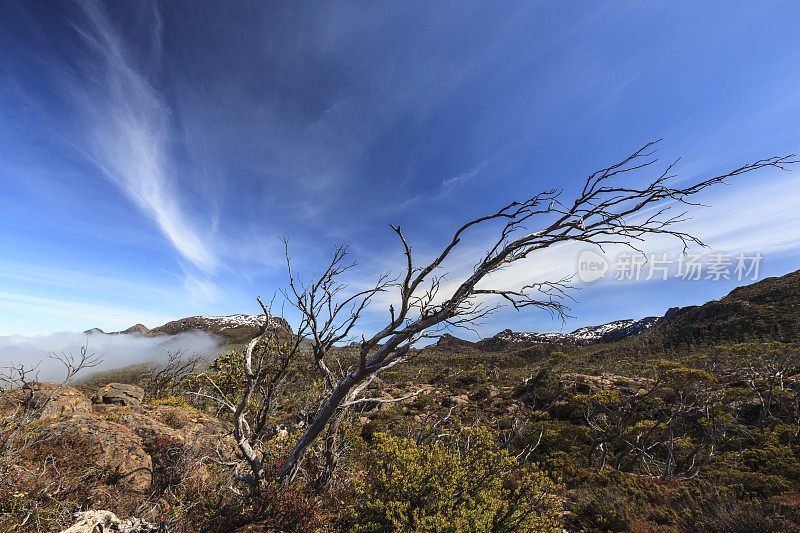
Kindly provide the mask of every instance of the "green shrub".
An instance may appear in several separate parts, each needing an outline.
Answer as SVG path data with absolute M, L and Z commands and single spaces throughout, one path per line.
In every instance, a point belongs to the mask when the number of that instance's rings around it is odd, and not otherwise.
M 403 531 L 479 532 L 484 531 L 558 531 L 556 501 L 552 493 L 554 486 L 548 477 L 536 468 L 523 469 L 505 450 L 499 450 L 489 430 L 481 428 L 465 431 L 447 441 L 426 445 L 381 433 L 374 435 L 373 446 L 367 451 L 364 459 L 365 471 L 355 482 L 354 505 L 348 510 L 347 519 L 351 530 L 364 532 Z
M 149 405 L 158 406 L 164 406 L 179 407 L 187 409 L 193 409 L 193 407 L 189 405 L 186 397 L 182 395 L 173 395 L 163 398 L 154 400 L 147 402 Z
M 244 353 L 240 350 L 232 350 L 218 355 L 216 359 L 209 365 L 209 369 L 212 373 L 216 385 L 226 394 L 233 395 L 244 387 L 246 380 L 244 369 Z
M 484 400 L 491 397 L 491 390 L 487 387 L 482 387 L 468 396 L 471 401 L 479 401 Z
M 454 387 L 467 387 L 471 385 L 486 383 L 488 380 L 488 376 L 485 368 L 483 364 L 478 364 L 472 369 L 461 372 L 450 377 L 446 380 L 448 384 Z
M 421 411 L 429 408 L 437 404 L 437 401 L 430 395 L 423 395 L 421 394 L 416 397 L 410 405 L 414 409 Z

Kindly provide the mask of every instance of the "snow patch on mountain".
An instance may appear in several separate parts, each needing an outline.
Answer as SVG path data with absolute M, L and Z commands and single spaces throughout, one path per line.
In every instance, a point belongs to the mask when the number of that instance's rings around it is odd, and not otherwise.
M 194 318 L 216 323 L 222 329 L 229 329 L 246 326 L 247 327 L 255 327 L 260 328 L 264 322 L 264 315 L 253 315 L 235 314 L 237 315 L 217 316 L 199 316 Z M 276 327 L 282 324 L 273 317 L 270 317 L 270 326 Z
M 580 341 L 587 343 L 596 342 L 608 342 L 632 336 L 643 332 L 655 325 L 662 317 L 647 317 L 640 320 L 629 319 L 614 321 L 603 325 L 580 328 L 574 331 L 569 335 Z
M 611 342 L 623 339 L 643 332 L 655 325 L 662 317 L 649 317 L 639 320 L 628 319 L 615 321 L 600 325 L 580 328 L 570 333 L 553 332 L 549 333 L 525 332 L 514 332 L 510 330 L 504 330 L 492 338 L 497 341 L 519 344 L 557 343 L 583 345 L 604 342 Z

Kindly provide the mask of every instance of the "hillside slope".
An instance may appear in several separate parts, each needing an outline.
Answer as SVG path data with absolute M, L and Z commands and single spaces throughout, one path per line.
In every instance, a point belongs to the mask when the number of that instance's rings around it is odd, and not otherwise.
M 149 331 L 148 335 L 174 335 L 186 332 L 200 331 L 212 334 L 222 338 L 227 344 L 240 344 L 249 342 L 258 332 L 264 320 L 264 315 L 246 315 L 241 314 L 225 316 L 196 316 L 184 318 L 166 323 Z M 276 317 L 270 317 L 270 327 L 280 332 L 291 334 L 291 327 L 284 319 Z
M 792 342 L 800 340 L 800 270 L 778 277 L 767 278 L 753 284 L 736 288 L 723 298 L 698 305 L 671 310 L 647 335 L 653 340 L 673 347 L 724 342 L 738 342 L 752 340 L 766 340 Z

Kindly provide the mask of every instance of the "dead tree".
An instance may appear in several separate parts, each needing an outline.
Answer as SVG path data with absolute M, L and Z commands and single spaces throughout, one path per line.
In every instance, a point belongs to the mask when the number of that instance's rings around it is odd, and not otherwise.
M 435 335 L 447 327 L 469 327 L 498 308 L 502 300 L 517 310 L 528 307 L 541 309 L 563 318 L 568 309 L 563 300 L 568 280 L 536 281 L 511 290 L 492 286 L 492 274 L 550 247 L 564 243 L 577 242 L 601 247 L 617 243 L 641 252 L 640 245 L 650 235 L 668 235 L 683 243 L 702 245 L 700 238 L 675 228 L 676 223 L 688 220 L 684 213 L 673 214 L 674 205 L 697 205 L 692 196 L 729 178 L 767 167 L 785 169 L 796 162 L 793 155 L 763 159 L 685 187 L 670 186 L 674 162 L 643 186 L 615 184 L 614 180 L 633 172 L 649 170 L 659 161 L 654 156 L 656 142 L 649 143 L 621 161 L 590 175 L 574 199 L 567 200 L 562 190 L 552 189 L 535 195 L 523 201 L 514 201 L 495 212 L 472 220 L 458 228 L 439 254 L 427 264 L 417 265 L 410 245 L 399 226 L 391 226 L 403 248 L 406 265 L 398 278 L 382 277 L 373 288 L 345 298 L 340 297 L 338 279 L 346 269 L 343 265 L 344 249 L 338 249 L 330 266 L 309 290 L 290 288 L 286 295 L 298 309 L 311 332 L 315 360 L 326 381 L 326 394 L 309 425 L 284 462 L 279 475 L 286 480 L 292 479 L 307 450 L 327 428 L 326 439 L 330 439 L 348 406 L 366 390 L 370 382 L 382 372 L 407 360 L 413 346 L 422 338 Z M 325 360 L 329 347 L 345 339 L 374 295 L 390 289 L 397 291 L 397 300 L 390 308 L 386 325 L 372 336 L 361 338 L 357 363 L 335 377 Z M 470 230 L 497 224 L 497 236 L 484 255 L 478 258 L 471 273 L 446 294 L 442 294 L 443 265 Z
M 204 392 L 185 391 L 189 394 L 216 402 L 221 409 L 230 413 L 233 419 L 233 437 L 250 470 L 250 474 L 238 477 L 249 483 L 256 484 L 264 478 L 263 442 L 276 435 L 276 429 L 268 424 L 281 390 L 285 386 L 290 366 L 300 352 L 302 343 L 307 333 L 308 325 L 304 319 L 293 335 L 284 327 L 282 321 L 276 320 L 259 297 L 258 302 L 265 316 L 265 320 L 259 330 L 246 347 L 243 354 L 244 385 L 241 391 L 229 391 L 219 386 L 213 377 L 206 372 L 201 373 L 197 377 L 206 381 L 211 389 L 208 394 Z
M 188 355 L 182 350 L 167 352 L 167 360 L 154 365 L 150 368 L 142 385 L 150 399 L 160 399 L 180 393 L 185 380 L 195 373 L 204 363 L 203 355 L 197 353 Z
M 314 363 L 323 380 L 322 398 L 327 398 L 335 391 L 336 384 L 344 378 L 341 361 L 337 360 L 337 368 L 330 367 L 327 357 L 331 349 L 338 344 L 348 340 L 362 313 L 376 294 L 388 290 L 393 283 L 388 274 L 381 275 L 374 286 L 344 297 L 339 296 L 348 286 L 341 282 L 342 275 L 356 265 L 348 259 L 348 248 L 345 244 L 335 248 L 330 262 L 322 274 L 305 284 L 294 276 L 288 248 L 288 241 L 283 239 L 289 279 L 288 289 L 283 291 L 284 298 L 299 312 L 306 331 Z M 319 482 L 325 482 L 331 477 L 339 459 L 337 440 L 338 431 L 346 410 L 346 401 L 339 408 L 329 420 L 324 442 L 324 465 Z M 350 405 L 357 400 L 350 396 Z
M 777 418 L 794 419 L 795 423 L 799 420 L 797 414 L 800 407 L 800 387 L 789 379 L 792 374 L 796 373 L 800 367 L 800 356 L 797 351 L 777 344 L 769 344 L 763 347 L 759 347 L 754 353 L 749 351 L 739 361 L 740 368 L 739 372 L 747 385 L 757 399 L 759 406 L 757 424 L 759 431 L 763 433 L 767 425 L 775 422 Z M 776 416 L 783 413 L 783 417 Z

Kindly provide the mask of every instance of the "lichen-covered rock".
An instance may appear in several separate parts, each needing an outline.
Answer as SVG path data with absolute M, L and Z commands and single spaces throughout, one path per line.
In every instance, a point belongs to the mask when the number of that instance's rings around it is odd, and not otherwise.
M 127 406 L 132 405 L 140 405 L 145 393 L 142 388 L 134 385 L 117 383 L 109 383 L 97 391 L 92 398 L 92 402 L 96 404 L 108 404 L 123 405 Z
M 232 437 L 232 425 L 214 417 L 194 410 L 170 406 L 159 406 L 155 407 L 145 406 L 146 413 L 151 417 L 176 431 L 187 446 L 198 452 L 204 451 L 218 453 L 227 458 L 231 458 L 238 453 L 235 442 Z
M 129 406 L 99 404 L 94 406 L 93 411 L 95 415 L 113 423 L 123 425 L 140 437 L 145 448 L 155 445 L 159 439 L 166 438 L 177 441 L 181 441 L 185 438 L 180 432 L 168 426 L 152 416 L 143 405 Z
M 152 476 L 152 460 L 143 447 L 142 439 L 127 427 L 104 419 L 96 415 L 79 413 L 71 416 L 59 419 L 42 426 L 40 432 L 43 438 L 60 438 L 66 436 L 74 437 L 87 444 L 87 453 L 92 454 L 92 460 L 100 467 L 108 470 L 110 478 L 129 484 L 133 490 L 144 491 L 149 488 Z
M 91 404 L 86 396 L 77 390 L 69 386 L 53 383 L 45 382 L 41 383 L 30 383 L 12 392 L 11 397 L 18 406 L 23 408 L 37 418 L 44 420 L 77 413 L 89 413 L 91 409 Z
M 181 450 L 185 478 L 210 479 L 210 474 L 205 463 L 206 457 L 221 457 L 227 460 L 233 460 L 237 455 L 238 449 L 231 435 L 232 426 L 213 417 L 189 409 L 167 406 L 153 406 L 145 405 L 125 406 L 109 404 L 94 404 L 93 409 L 93 416 L 124 426 L 141 439 L 143 449 L 149 454 L 154 465 L 167 448 L 175 450 L 178 446 Z
M 606 373 L 598 375 L 576 374 L 565 374 L 561 376 L 560 384 L 563 389 L 583 394 L 595 394 L 601 391 L 608 390 L 617 390 L 624 394 L 633 394 L 642 389 L 646 388 L 653 382 L 649 379 L 628 377 Z
M 109 532 L 132 533 L 157 533 L 163 531 L 160 527 L 138 518 L 119 519 L 114 513 L 106 510 L 91 510 L 75 513 L 74 518 L 76 523 L 60 533 L 98 533 Z
M 92 407 L 94 415 L 113 423 L 123 425 L 141 438 L 145 450 L 149 450 L 164 439 L 182 443 L 185 448 L 196 456 L 209 455 L 214 456 L 218 454 L 230 460 L 237 454 L 237 448 L 232 436 L 232 425 L 200 412 L 179 407 L 142 405 L 128 406 L 97 404 Z
M 210 479 L 210 475 L 205 465 L 206 457 L 221 457 L 230 461 L 240 455 L 232 435 L 231 424 L 197 411 L 180 407 L 143 405 L 139 403 L 144 393 L 139 387 L 113 383 L 100 389 L 93 399 L 94 404 L 77 389 L 50 383 L 29 385 L 0 395 L 0 413 L 6 413 L 10 410 L 26 410 L 42 420 L 36 425 L 35 434 L 44 442 L 58 442 L 66 437 L 85 446 L 81 451 L 103 472 L 107 483 L 124 483 L 135 491 L 144 492 L 151 487 L 154 463 L 163 459 L 165 451 L 180 448 L 182 465 L 186 478 Z
M 468 404 L 470 400 L 467 395 L 453 395 L 444 399 L 442 403 L 444 407 L 448 407 L 461 406 Z

